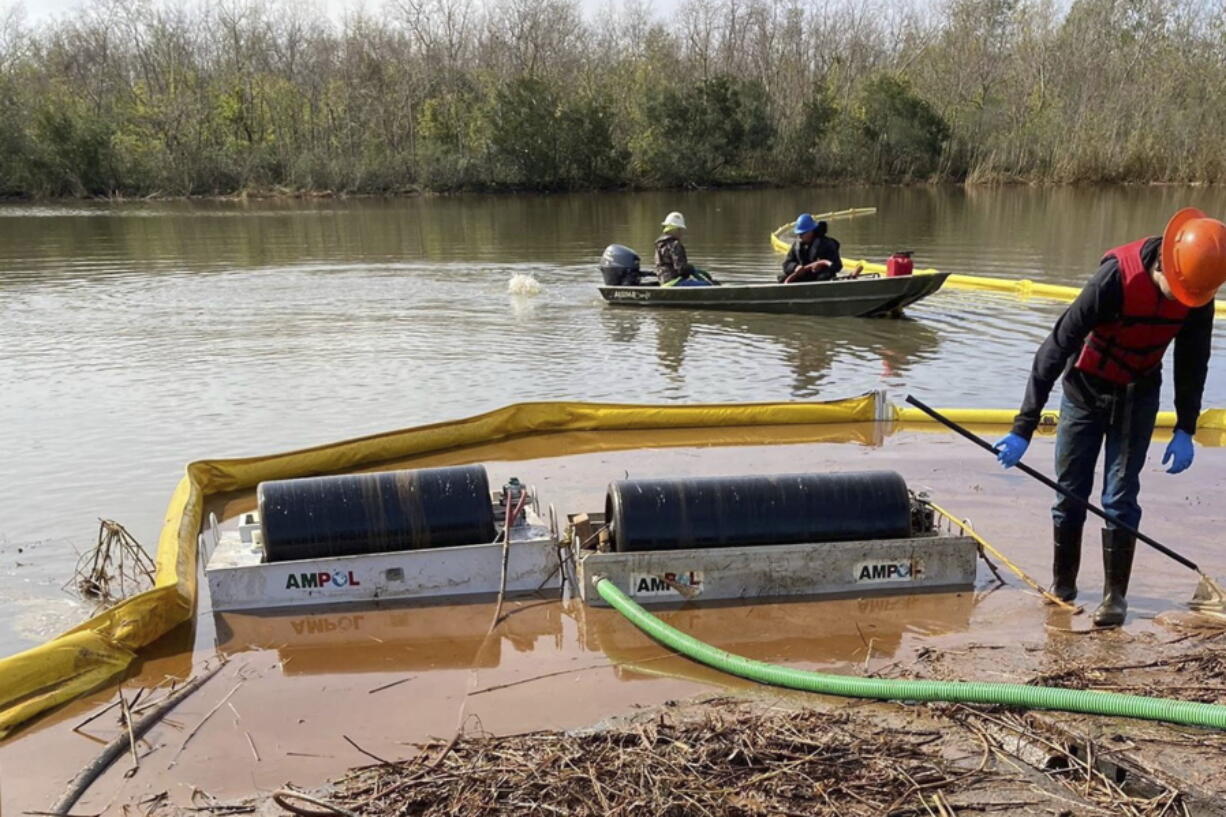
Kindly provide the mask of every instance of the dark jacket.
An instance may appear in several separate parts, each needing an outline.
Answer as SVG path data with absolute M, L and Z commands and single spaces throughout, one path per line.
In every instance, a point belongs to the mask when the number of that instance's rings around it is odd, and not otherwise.
M 1056 379 L 1063 373 L 1063 393 L 1076 404 L 1090 408 L 1122 395 L 1125 388 L 1073 367 L 1087 337 L 1096 326 L 1118 321 L 1123 305 L 1123 281 L 1118 262 L 1114 257 L 1105 259 L 1087 285 L 1058 320 L 1036 354 L 1021 410 L 1015 419 L 1013 431 L 1027 439 L 1031 438 Z M 1211 303 L 1192 309 L 1174 341 L 1174 385 L 1177 428 L 1195 434 L 1210 357 L 1215 303 Z M 1140 253 L 1146 267 L 1152 269 L 1161 248 L 1161 237 L 1148 239 Z M 1158 390 L 1162 384 L 1160 367 L 1151 374 L 1135 381 L 1133 387 L 1138 390 Z
M 832 280 L 843 267 L 839 251 L 840 246 L 838 241 L 826 235 L 816 236 L 810 244 L 804 244 L 798 239 L 794 241 L 783 264 L 783 271 L 778 277 L 778 281 L 782 283 L 799 267 L 823 259 L 831 262 L 831 266 L 813 273 L 805 273 L 794 278 L 792 282 L 806 282 Z
M 664 284 L 676 278 L 682 278 L 689 277 L 695 268 L 689 263 L 685 249 L 679 238 L 673 235 L 665 234 L 655 241 L 655 269 L 660 284 Z

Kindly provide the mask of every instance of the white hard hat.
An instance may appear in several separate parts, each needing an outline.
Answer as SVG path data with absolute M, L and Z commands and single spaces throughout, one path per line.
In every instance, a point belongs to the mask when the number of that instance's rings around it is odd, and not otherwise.
M 664 220 L 662 226 L 669 227 L 675 227 L 687 230 L 684 216 L 679 212 L 674 211 L 669 213 Z

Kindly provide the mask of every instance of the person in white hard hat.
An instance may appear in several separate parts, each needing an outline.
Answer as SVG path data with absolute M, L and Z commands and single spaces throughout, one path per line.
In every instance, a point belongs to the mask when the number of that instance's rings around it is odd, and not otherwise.
M 655 270 L 661 286 L 706 286 L 714 283 L 708 275 L 690 264 L 682 240 L 686 233 L 686 223 L 683 214 L 674 211 L 668 214 L 662 223 L 663 233 L 655 243 Z

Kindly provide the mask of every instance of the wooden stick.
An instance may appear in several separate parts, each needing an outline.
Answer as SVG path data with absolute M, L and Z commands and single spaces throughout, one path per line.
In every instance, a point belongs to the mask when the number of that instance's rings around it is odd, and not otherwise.
M 273 794 L 273 799 L 281 808 L 303 817 L 326 817 L 330 815 L 341 815 L 341 817 L 359 817 L 355 813 L 329 802 L 295 790 L 287 789 L 282 789 Z M 289 802 L 292 798 L 318 806 L 321 810 L 304 809 Z
M 121 704 L 117 699 L 97 712 L 91 715 L 80 723 L 73 727 L 72 731 L 79 732 L 82 728 Z
M 460 740 L 462 736 L 462 723 L 453 736 L 434 759 L 429 762 L 420 770 L 397 783 L 390 788 L 372 795 L 357 805 L 362 806 L 368 805 L 372 801 L 399 791 L 413 783 L 438 768 Z
M 68 815 L 70 810 L 98 777 L 120 756 L 126 751 L 131 741 L 143 735 L 168 712 L 211 679 L 225 664 L 220 665 L 187 683 L 148 714 L 131 725 L 130 731 L 123 733 L 108 744 L 97 758 L 77 774 L 64 794 L 49 810 L 55 815 Z
M 397 764 L 387 760 L 365 749 L 359 745 L 352 739 L 346 735 L 342 735 L 342 738 L 362 754 L 373 759 L 386 766 L 392 766 Z
M 417 676 L 410 676 L 405 678 L 387 683 L 368 690 L 368 694 L 371 694 L 382 691 L 413 680 Z
M 164 697 L 144 702 L 138 706 L 133 705 L 132 708 L 133 713 L 138 714 L 156 706 L 175 692 L 177 684 L 177 680 L 173 680 Z
M 122 686 L 120 686 L 118 691 L 124 722 L 129 739 L 129 745 L 134 765 L 134 769 L 139 769 L 140 764 L 137 750 L 135 737 L 133 735 L 132 716 L 131 711 L 124 695 Z
M 186 737 L 176 753 L 175 758 L 176 760 L 182 753 L 189 742 L 212 716 L 222 707 L 244 682 L 245 679 L 238 682 L 196 725 L 189 733 Z
M 257 750 L 251 734 L 249 731 L 245 731 L 246 738 L 256 762 L 261 762 L 261 758 Z
M 513 508 L 508 500 L 502 539 L 500 586 L 493 620 L 490 626 L 490 633 L 494 630 L 502 619 L 502 611 L 505 594 L 509 556 L 510 541 L 513 523 L 525 506 L 527 498 L 527 491 L 525 490 Z

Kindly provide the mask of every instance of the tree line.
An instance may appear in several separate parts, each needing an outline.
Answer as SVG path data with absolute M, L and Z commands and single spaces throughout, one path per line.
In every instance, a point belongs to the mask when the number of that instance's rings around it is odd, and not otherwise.
M 76 16 L 31 26 L 14 6 L 0 20 L 0 195 L 37 197 L 231 194 L 246 191 L 386 193 L 480 189 L 547 190 L 850 181 L 1221 182 L 1226 174 L 1226 0 L 915 0 L 684 0 L 668 14 L 653 13 L 643 0 L 624 0 L 586 18 L 576 0 L 389 0 L 377 9 L 335 19 L 297 0 L 225 0 L 194 5 L 137 0 L 96 0 Z

